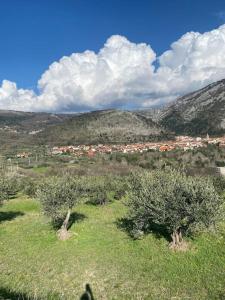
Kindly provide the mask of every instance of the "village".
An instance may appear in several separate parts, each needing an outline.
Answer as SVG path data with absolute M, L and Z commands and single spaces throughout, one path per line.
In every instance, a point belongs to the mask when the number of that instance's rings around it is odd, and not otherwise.
M 177 149 L 181 149 L 185 151 L 190 150 L 197 148 L 205 147 L 209 144 L 216 144 L 220 147 L 225 147 L 225 137 L 210 138 L 208 134 L 205 138 L 197 137 L 197 138 L 186 136 L 177 136 L 175 140 L 168 141 L 164 142 L 149 142 L 143 143 L 123 144 L 105 145 L 101 144 L 95 145 L 81 145 L 59 146 L 53 147 L 50 152 L 51 155 L 57 155 L 64 154 L 68 153 L 78 157 L 81 156 L 87 156 L 92 157 L 97 154 L 101 154 L 122 153 L 142 153 L 149 150 L 154 151 L 161 151 L 159 152 L 171 151 Z

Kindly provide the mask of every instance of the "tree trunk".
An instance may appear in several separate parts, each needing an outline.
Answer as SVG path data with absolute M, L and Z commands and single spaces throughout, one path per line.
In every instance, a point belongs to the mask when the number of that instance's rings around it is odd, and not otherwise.
M 68 209 L 68 211 L 65 219 L 61 227 L 61 229 L 67 230 L 68 228 L 69 221 L 71 213 L 71 209 Z
M 68 211 L 65 219 L 61 227 L 57 232 L 58 238 L 61 240 L 67 240 L 71 235 L 68 231 L 68 226 L 71 213 L 71 209 L 68 209 Z
M 179 247 L 182 243 L 183 241 L 182 234 L 180 229 L 176 230 L 174 230 L 171 236 L 172 238 L 172 240 L 171 247 L 175 249 L 175 248 L 179 248 Z

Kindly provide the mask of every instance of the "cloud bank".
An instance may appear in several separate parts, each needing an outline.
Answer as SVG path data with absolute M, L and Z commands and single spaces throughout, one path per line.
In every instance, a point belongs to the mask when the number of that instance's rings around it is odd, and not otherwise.
M 184 94 L 200 88 L 212 82 L 225 78 L 225 24 L 217 29 L 201 34 L 197 32 L 189 32 L 185 34 L 178 40 L 171 44 L 171 48 L 158 57 L 149 44 L 142 43 L 136 44 L 131 42 L 125 37 L 118 35 L 111 36 L 97 54 L 88 50 L 82 53 L 74 53 L 70 56 L 61 58 L 58 62 L 54 62 L 42 75 L 38 83 L 39 94 L 31 90 L 17 88 L 16 83 L 4 79 L 0 88 L 0 109 L 7 109 L 29 111 L 73 112 L 112 107 L 148 107 L 167 103 Z M 154 66 L 157 61 L 157 68 Z

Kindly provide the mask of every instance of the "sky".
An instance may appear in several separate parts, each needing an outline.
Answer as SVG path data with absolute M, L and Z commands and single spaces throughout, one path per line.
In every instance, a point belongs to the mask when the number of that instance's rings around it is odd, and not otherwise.
M 155 107 L 166 104 L 180 96 L 203 87 L 208 84 L 225 77 L 225 2 L 221 0 L 169 0 L 40 0 L 36 1 L 24 0 L 0 0 L 0 35 L 1 39 L 0 54 L 0 109 L 8 109 L 30 111 L 71 112 L 110 108 L 140 108 Z

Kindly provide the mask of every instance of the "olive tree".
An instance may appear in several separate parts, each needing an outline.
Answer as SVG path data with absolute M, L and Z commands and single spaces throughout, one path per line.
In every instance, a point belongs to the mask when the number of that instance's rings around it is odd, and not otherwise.
M 222 200 L 216 191 L 211 180 L 204 178 L 187 176 L 183 173 L 170 169 L 170 170 L 136 173 L 131 176 L 130 185 L 131 190 L 129 196 L 130 217 L 134 224 L 134 231 L 139 232 L 144 232 L 151 230 L 152 226 L 158 225 L 163 226 L 166 231 L 171 235 L 172 241 L 171 246 L 176 249 L 182 245 L 183 241 L 183 235 L 189 233 L 193 233 L 193 231 L 211 227 L 221 215 L 221 208 Z
M 5 187 L 5 182 L 3 178 L 0 178 L 0 205 L 2 205 L 3 201 L 7 199 L 8 199 L 8 195 Z
M 115 176 L 109 175 L 107 176 L 98 176 L 86 178 L 87 184 L 87 195 L 89 198 L 91 203 L 97 205 L 104 205 L 114 200 L 118 200 L 120 199 L 125 195 L 127 187 L 127 182 L 126 178 L 123 178 L 119 176 Z
M 78 203 L 84 189 L 83 185 L 81 181 L 78 177 L 72 178 L 67 177 L 63 178 L 53 177 L 40 184 L 37 190 L 36 194 L 37 198 L 41 201 L 43 210 L 45 214 L 51 218 L 53 224 L 56 225 L 60 224 L 61 226 L 57 233 L 59 238 L 63 240 L 69 238 L 70 234 L 68 233 L 68 229 L 71 212 L 72 208 Z
M 16 194 L 18 190 L 18 183 L 16 178 L 8 176 L 2 172 L 0 174 L 0 206 L 4 200 L 8 200 L 8 199 Z

